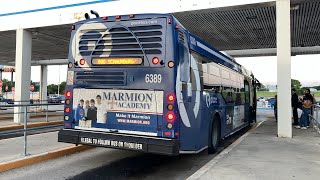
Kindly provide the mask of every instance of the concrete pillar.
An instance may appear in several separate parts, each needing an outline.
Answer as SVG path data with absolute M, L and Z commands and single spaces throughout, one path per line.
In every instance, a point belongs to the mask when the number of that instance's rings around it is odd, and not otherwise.
M 22 104 L 29 104 L 30 98 L 30 89 L 29 91 L 31 76 L 31 58 L 32 50 L 31 52 L 32 46 L 32 36 L 31 32 L 28 31 L 23 29 L 17 29 L 16 32 L 16 55 L 15 66 L 16 74 L 15 72 L 16 77 L 15 86 L 15 101 L 26 101 L 21 103 Z M 15 114 L 14 117 L 14 122 L 17 123 L 22 123 L 23 121 L 24 115 L 22 114 Z M 14 110 L 15 113 L 24 112 L 24 108 L 20 107 L 15 107 Z M 19 102 L 15 103 L 19 105 Z
M 290 0 L 276 0 L 276 16 L 277 42 L 277 83 L 278 93 L 277 91 L 278 99 L 278 137 L 292 138 L 291 102 L 291 46 L 290 13 Z
M 46 104 L 47 102 L 47 73 L 48 69 L 47 65 L 41 65 L 40 86 L 40 99 L 43 104 Z M 48 108 L 45 106 L 41 108 L 44 109 L 42 110 L 46 110 Z

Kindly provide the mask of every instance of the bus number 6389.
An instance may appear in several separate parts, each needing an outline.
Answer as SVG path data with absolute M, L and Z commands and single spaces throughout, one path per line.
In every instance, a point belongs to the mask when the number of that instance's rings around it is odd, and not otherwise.
M 145 77 L 145 82 L 148 83 L 161 83 L 162 79 L 162 75 L 160 74 L 146 74 Z

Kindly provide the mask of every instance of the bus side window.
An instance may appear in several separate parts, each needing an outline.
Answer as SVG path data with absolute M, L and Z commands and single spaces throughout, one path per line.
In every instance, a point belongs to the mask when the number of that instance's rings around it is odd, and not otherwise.
M 179 31 L 179 36 L 184 36 L 184 40 L 182 43 L 180 39 L 179 42 L 179 55 L 180 73 L 180 79 L 181 81 L 186 83 L 189 82 L 190 76 L 190 55 L 188 50 L 187 45 L 185 42 L 186 36 L 184 33 Z
M 250 103 L 250 95 L 249 82 L 248 84 L 247 80 L 245 80 L 244 85 L 245 89 L 244 87 L 245 93 L 245 103 Z

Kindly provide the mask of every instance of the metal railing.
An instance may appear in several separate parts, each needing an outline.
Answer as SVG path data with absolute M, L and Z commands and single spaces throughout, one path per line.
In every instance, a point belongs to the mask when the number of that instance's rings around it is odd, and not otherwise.
M 320 123 L 319 114 L 318 107 L 316 105 L 312 108 L 314 109 L 313 114 L 309 114 L 309 118 L 311 125 L 311 126 L 313 130 L 314 131 L 318 134 L 316 135 L 320 135 Z
M 46 107 L 46 111 L 45 109 L 46 115 L 46 122 L 49 122 L 48 118 L 49 106 L 54 106 L 63 105 L 63 103 L 46 103 L 48 102 L 43 100 L 41 104 L 39 100 L 39 104 L 34 104 L 34 101 L 31 105 L 30 101 L 15 101 L 14 104 L 0 105 L 0 109 L 7 108 L 11 108 L 20 107 L 24 110 L 23 111 L 14 113 L 0 113 L 0 115 L 3 114 L 23 114 L 23 129 L 8 130 L 4 131 L 0 131 L 0 135 L 17 133 L 21 133 L 23 132 L 24 141 L 23 146 L 23 153 L 21 153 L 25 156 L 29 155 L 27 152 L 27 136 L 29 131 L 34 131 L 42 129 L 57 127 L 62 127 L 62 122 L 61 124 L 45 126 L 40 127 L 28 128 L 28 114 L 38 113 L 37 112 L 37 107 Z M 30 107 L 36 107 L 36 112 L 33 112 L 27 110 L 32 108 Z M 63 113 L 63 109 L 61 110 L 57 110 L 54 112 L 62 111 Z M 63 114 L 60 116 L 63 117 Z M 63 120 L 63 118 L 60 119 Z

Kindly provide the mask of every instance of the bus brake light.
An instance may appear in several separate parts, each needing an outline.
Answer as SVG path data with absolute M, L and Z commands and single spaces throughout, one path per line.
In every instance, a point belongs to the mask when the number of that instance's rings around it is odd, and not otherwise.
M 166 116 L 166 117 L 168 121 L 173 121 L 175 118 L 175 116 L 173 112 L 169 112 Z
M 107 16 L 103 16 L 102 19 L 104 20 L 108 20 L 108 17 Z
M 167 98 L 167 99 L 169 102 L 173 102 L 175 99 L 175 95 L 173 94 L 169 94 Z
M 65 110 L 66 113 L 69 113 L 70 112 L 70 108 L 68 107 L 66 107 Z
M 70 98 L 71 96 L 71 92 L 70 91 L 66 91 L 66 98 Z
M 134 18 L 134 16 L 135 15 L 131 14 L 130 13 L 129 18 Z
M 122 17 L 118 15 L 117 17 L 116 15 L 116 19 L 120 19 Z

